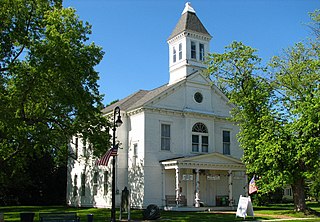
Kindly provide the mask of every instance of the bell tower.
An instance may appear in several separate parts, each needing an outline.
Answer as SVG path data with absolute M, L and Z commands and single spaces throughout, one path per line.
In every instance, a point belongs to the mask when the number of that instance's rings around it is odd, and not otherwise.
M 170 76 L 169 85 L 181 80 L 185 78 L 189 75 L 206 68 L 206 65 L 204 64 L 205 58 L 209 50 L 209 46 L 211 38 L 212 38 L 197 16 L 195 11 L 189 2 L 187 2 L 180 18 L 175 28 L 169 37 L 167 41 L 169 45 L 169 68 Z

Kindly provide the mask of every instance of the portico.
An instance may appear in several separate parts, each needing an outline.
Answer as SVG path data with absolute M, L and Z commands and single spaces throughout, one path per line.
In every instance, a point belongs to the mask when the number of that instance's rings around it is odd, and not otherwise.
M 181 199 L 186 199 L 186 204 L 188 207 L 217 206 L 232 206 L 236 204 L 239 196 L 247 193 L 247 184 L 246 186 L 247 177 L 245 173 L 245 165 L 239 160 L 229 156 L 224 155 L 220 153 L 212 153 L 208 154 L 204 154 L 188 157 L 184 157 L 160 161 L 163 168 L 163 182 L 163 199 L 171 195 L 175 195 L 176 207 L 183 206 Z M 243 189 L 238 189 L 240 185 Z

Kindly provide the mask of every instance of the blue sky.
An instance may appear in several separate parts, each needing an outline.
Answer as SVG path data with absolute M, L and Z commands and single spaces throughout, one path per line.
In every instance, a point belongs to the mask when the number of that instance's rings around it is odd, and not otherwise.
M 168 46 L 166 41 L 177 23 L 184 8 L 186 0 L 64 0 L 64 6 L 75 8 L 81 20 L 88 21 L 92 26 L 92 34 L 89 39 L 103 48 L 105 55 L 103 59 L 96 69 L 100 74 L 100 92 L 105 95 L 104 100 L 105 105 L 117 99 L 121 99 L 141 89 L 150 90 L 165 84 L 169 81 L 168 54 Z M 189 0 L 197 15 L 213 38 L 210 45 L 210 52 L 223 52 L 225 47 L 233 41 L 239 41 L 258 50 L 258 55 L 266 62 L 274 55 L 280 55 L 284 49 L 298 42 L 303 41 L 312 34 L 306 25 L 310 20 L 308 13 L 320 8 L 320 0 L 193 0 Z

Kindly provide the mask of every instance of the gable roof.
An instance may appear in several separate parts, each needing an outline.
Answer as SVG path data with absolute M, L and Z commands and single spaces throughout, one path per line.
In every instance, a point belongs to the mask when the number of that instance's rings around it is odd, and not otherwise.
M 140 90 L 113 104 L 104 108 L 101 113 L 108 113 L 112 111 L 116 106 L 119 106 L 121 110 L 127 111 L 144 105 L 144 104 L 163 92 L 167 89 L 171 87 L 172 87 L 172 85 L 168 86 L 167 84 L 162 86 L 161 86 L 152 90 Z
M 187 78 L 181 80 L 173 84 L 166 84 L 154 89 L 150 90 L 140 90 L 108 106 L 101 110 L 104 115 L 113 111 L 115 107 L 119 106 L 122 111 L 127 111 L 134 110 L 134 109 L 142 107 L 149 102 L 158 97 L 162 94 L 168 90 L 176 87 L 182 84 L 187 81 L 189 81 L 193 79 L 198 75 L 202 76 L 203 80 L 208 81 L 208 79 L 204 78 L 201 72 L 197 71 L 195 71 L 195 72 L 187 76 Z M 221 96 L 224 100 L 228 101 L 228 99 L 222 92 L 218 87 L 213 84 L 211 86 L 214 91 Z
M 168 39 L 170 39 L 185 31 L 191 31 L 207 35 L 211 37 L 211 36 L 202 23 L 194 12 L 190 11 L 186 11 L 180 18 L 175 28 L 171 34 Z

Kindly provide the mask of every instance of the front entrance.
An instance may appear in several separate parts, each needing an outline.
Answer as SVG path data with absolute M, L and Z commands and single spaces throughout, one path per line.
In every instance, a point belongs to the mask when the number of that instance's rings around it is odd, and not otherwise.
M 166 197 L 175 198 L 176 202 L 172 201 L 170 202 L 177 206 L 182 206 L 181 201 L 183 198 L 183 205 L 187 205 L 189 207 L 196 207 L 229 206 L 233 206 L 236 200 L 238 195 L 246 195 L 247 191 L 247 178 L 244 165 L 236 159 L 230 157 L 226 157 L 221 154 L 213 153 L 215 154 L 199 155 L 205 160 L 205 163 L 201 161 L 198 156 L 186 158 L 182 158 L 172 161 L 162 161 L 162 165 L 164 166 L 164 189 L 163 196 L 165 201 Z M 208 156 L 212 159 L 208 165 Z M 197 161 L 189 161 L 196 158 L 198 158 Z M 214 160 L 218 162 L 216 164 Z M 223 163 L 224 160 L 227 163 Z M 168 203 L 168 201 L 163 202 Z
M 221 202 L 219 202 L 219 198 L 223 196 L 224 197 L 229 195 L 228 186 L 228 175 L 226 171 L 218 171 L 204 170 L 200 170 L 199 177 L 199 190 L 200 206 L 222 206 Z M 195 179 L 197 175 L 193 174 L 193 181 L 185 181 L 181 183 L 182 190 L 187 191 L 182 193 L 183 195 L 187 195 L 188 206 L 194 206 L 196 197 L 195 195 L 196 185 L 197 181 Z M 217 200 L 218 197 L 218 202 Z

